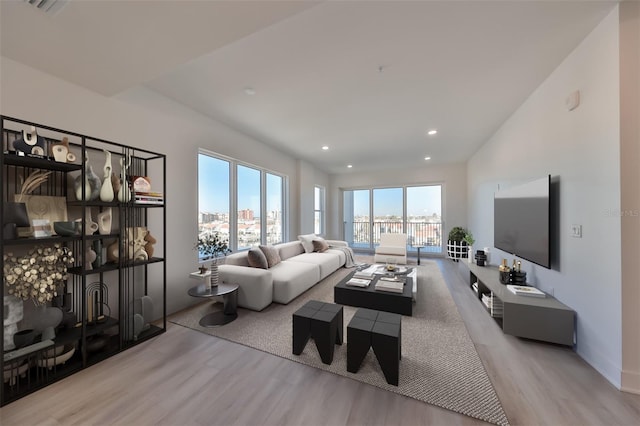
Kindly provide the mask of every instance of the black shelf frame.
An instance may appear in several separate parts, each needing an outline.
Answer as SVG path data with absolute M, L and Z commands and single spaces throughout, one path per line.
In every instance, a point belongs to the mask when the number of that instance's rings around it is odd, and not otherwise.
M 86 177 L 84 164 L 88 156 L 94 160 L 105 151 L 115 156 L 113 172 L 117 176 L 117 159 L 131 158 L 131 165 L 127 171 L 127 176 L 145 176 L 152 167 L 157 177 L 161 176 L 162 193 L 166 195 L 166 156 L 159 153 L 19 119 L 0 115 L 0 133 L 2 144 L 0 151 L 0 188 L 2 199 L 9 201 L 9 195 L 17 193 L 17 175 L 25 176 L 36 170 L 53 171 L 49 181 L 32 193 L 36 195 L 64 196 L 68 208 L 81 211 L 82 231 L 77 236 L 26 237 L 10 240 L 0 239 L 0 259 L 3 259 L 6 249 L 21 251 L 31 246 L 60 244 L 75 248 L 75 265 L 67 270 L 69 277 L 62 292 L 73 294 L 73 306 L 77 321 L 76 327 L 58 329 L 53 346 L 34 352 L 34 357 L 42 356 L 48 349 L 74 343 L 77 351 L 65 364 L 57 365 L 50 370 L 30 364 L 23 378 L 3 383 L 0 387 L 0 407 L 138 344 L 164 333 L 167 329 L 166 282 L 167 267 L 164 256 L 167 252 L 166 234 L 167 224 L 165 204 L 135 204 L 134 193 L 129 202 L 107 202 L 86 200 L 88 194 L 83 194 L 83 200 L 77 200 L 69 189 L 71 185 L 69 173 L 75 173 L 83 182 Z M 118 262 L 106 262 L 97 268 L 84 270 L 84 255 L 95 241 L 118 242 L 120 253 L 125 253 L 128 242 L 127 228 L 141 226 L 146 228 L 150 218 L 148 211 L 155 211 L 153 237 L 159 237 L 155 247 L 163 255 L 135 261 L 119 256 Z M 154 294 L 161 295 L 161 315 L 144 331 L 132 337 L 134 300 L 150 293 L 149 268 L 156 268 L 154 277 L 163 277 L 160 286 L 154 281 Z M 115 295 L 118 307 L 99 323 L 87 323 L 87 286 L 98 281 L 106 284 Z M 32 125 L 46 141 L 45 156 L 20 155 L 13 150 L 12 142 Z M 89 209 L 101 211 L 111 207 L 118 224 L 109 235 L 87 235 L 85 231 Z M 47 154 L 50 143 L 60 142 L 64 136 L 69 138 L 69 147 L 77 156 L 76 163 L 57 162 Z M 94 352 L 87 350 L 87 339 L 103 334 L 107 342 L 104 347 Z M 4 358 L 0 358 L 0 370 L 5 368 Z M 4 223 L 3 212 L 0 208 L 0 223 Z M 4 315 L 4 306 L 0 302 L 0 314 Z M 154 311 L 160 311 L 157 303 Z

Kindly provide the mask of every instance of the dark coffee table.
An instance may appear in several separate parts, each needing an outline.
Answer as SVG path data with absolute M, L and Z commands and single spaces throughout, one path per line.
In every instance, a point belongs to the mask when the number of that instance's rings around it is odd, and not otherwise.
M 412 276 L 400 275 L 405 281 L 402 293 L 397 293 L 375 290 L 375 284 L 381 276 L 376 274 L 367 287 L 358 287 L 350 286 L 346 284 L 355 273 L 350 274 L 334 287 L 334 301 L 339 304 L 372 309 L 380 311 L 390 312 L 408 316 L 412 316 L 412 310 L 413 306 L 412 297 L 413 280 Z

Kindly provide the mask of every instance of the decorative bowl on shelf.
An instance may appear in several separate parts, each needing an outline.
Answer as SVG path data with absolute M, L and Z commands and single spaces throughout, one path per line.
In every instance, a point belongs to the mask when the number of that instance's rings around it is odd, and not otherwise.
M 59 346 L 53 349 L 46 351 L 43 358 L 38 360 L 37 363 L 39 367 L 47 368 L 51 369 L 56 365 L 63 364 L 72 357 L 75 352 L 75 344 L 71 343 L 63 346 Z
M 55 221 L 53 225 L 55 233 L 60 236 L 73 236 L 80 235 L 81 229 L 81 223 L 74 221 Z

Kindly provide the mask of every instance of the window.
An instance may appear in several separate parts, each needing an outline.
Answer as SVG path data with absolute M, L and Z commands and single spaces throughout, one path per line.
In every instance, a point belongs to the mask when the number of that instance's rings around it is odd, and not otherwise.
M 198 153 L 198 194 L 199 212 L 198 223 L 200 236 L 216 233 L 229 241 L 229 246 L 233 251 L 244 250 L 259 244 L 273 244 L 285 241 L 285 221 L 286 177 L 263 169 L 205 151 Z
M 324 235 L 325 231 L 325 189 L 319 186 L 315 186 L 314 191 L 314 233 L 317 235 Z
M 379 243 L 380 233 L 406 233 L 408 238 L 408 249 L 413 250 L 412 246 L 425 246 L 424 252 L 442 253 L 441 185 L 426 185 L 389 188 L 379 188 L 348 190 L 343 190 L 343 203 L 344 237 L 351 247 L 365 249 L 372 249 Z

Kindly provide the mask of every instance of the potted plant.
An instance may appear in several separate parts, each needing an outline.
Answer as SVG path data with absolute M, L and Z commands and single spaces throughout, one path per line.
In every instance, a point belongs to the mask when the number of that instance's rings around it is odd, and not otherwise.
M 218 262 L 220 258 L 231 252 L 228 246 L 228 240 L 223 240 L 218 233 L 203 235 L 199 237 L 195 246 L 194 249 L 205 256 L 205 260 L 211 260 L 211 273 L 209 282 L 212 287 L 218 286 Z M 203 275 L 206 271 L 206 267 L 201 266 L 200 271 Z
M 468 233 L 468 232 L 465 228 L 456 226 L 450 230 L 448 239 L 447 250 L 448 257 L 456 261 L 461 258 L 467 258 L 467 250 L 466 248 L 467 244 L 464 240 Z

